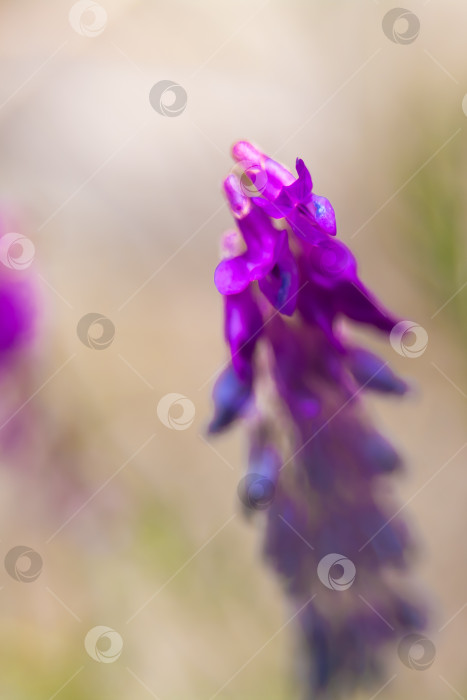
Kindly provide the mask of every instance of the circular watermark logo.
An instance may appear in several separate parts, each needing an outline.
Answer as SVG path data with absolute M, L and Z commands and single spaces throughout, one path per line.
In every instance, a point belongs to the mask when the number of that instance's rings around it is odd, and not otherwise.
M 69 22 L 73 30 L 82 36 L 93 38 L 101 34 L 104 30 L 107 23 L 107 12 L 101 5 L 91 0 L 80 0 L 74 3 L 69 12 Z
M 194 403 L 184 395 L 176 393 L 169 393 L 161 398 L 157 407 L 157 414 L 159 419 L 163 425 L 170 429 L 177 430 L 186 430 L 191 426 L 194 420 L 196 411 Z
M 110 627 L 104 626 L 95 626 L 87 632 L 84 642 L 85 650 L 92 659 L 100 663 L 113 663 L 120 657 L 123 647 L 123 640 L 120 634 Z
M 428 343 L 428 333 L 423 327 L 411 321 L 401 321 L 392 328 L 390 335 L 390 341 L 391 345 L 396 352 L 403 357 L 414 358 L 420 357 L 426 350 Z
M 317 573 L 320 580 L 327 588 L 337 591 L 344 591 L 351 587 L 355 580 L 356 574 L 356 568 L 353 562 L 341 554 L 335 553 L 330 553 L 322 558 L 318 564 L 317 569 Z
M 35 254 L 35 247 L 32 241 L 26 237 L 18 233 L 11 232 L 4 235 L 0 238 L 0 260 L 5 267 L 16 270 L 20 270 L 28 268 L 32 264 Z
M 9 550 L 6 555 L 4 561 L 5 571 L 14 579 L 23 583 L 29 583 L 35 581 L 41 573 L 43 564 L 42 558 L 38 552 L 27 546 L 16 546 Z
M 102 314 L 91 312 L 82 317 L 77 324 L 77 333 L 78 337 L 85 346 L 92 349 L 101 350 L 105 349 L 110 346 L 114 339 L 115 335 L 115 327 L 112 321 Z
M 185 89 L 180 85 L 170 80 L 162 80 L 153 85 L 149 94 L 149 101 L 154 110 L 163 116 L 168 117 L 176 117 L 183 113 L 187 105 L 187 94 Z
M 336 241 L 326 241 L 314 247 L 314 252 L 316 256 L 316 264 L 323 275 L 330 278 L 339 278 L 352 264 L 354 259 L 350 251 L 343 245 Z
M 384 15 L 382 22 L 382 28 L 384 33 L 388 39 L 397 44 L 409 44 L 414 42 L 418 37 L 420 30 L 420 22 L 418 17 L 412 11 L 402 8 L 393 8 Z
M 268 176 L 264 169 L 262 169 L 258 162 L 251 161 L 245 159 L 235 163 L 231 170 L 238 178 L 237 185 L 240 192 L 247 197 L 255 197 L 264 191 L 268 183 Z
M 465 116 L 467 116 L 467 94 L 466 94 L 463 99 L 462 104 L 462 109 Z
M 436 648 L 432 641 L 423 635 L 412 633 L 402 638 L 398 646 L 398 655 L 403 664 L 408 668 L 414 670 L 425 670 L 433 664 L 436 654 Z
M 260 474 L 249 473 L 239 483 L 237 491 L 239 498 L 243 505 L 250 509 L 259 510 L 265 510 L 270 506 L 274 498 L 275 488 L 273 481 Z

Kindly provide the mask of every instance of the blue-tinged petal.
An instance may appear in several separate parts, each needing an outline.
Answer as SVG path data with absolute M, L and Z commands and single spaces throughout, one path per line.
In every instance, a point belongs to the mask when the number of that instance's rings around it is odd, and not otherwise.
M 280 232 L 281 240 L 280 249 L 274 266 L 270 272 L 258 282 L 261 291 L 272 305 L 283 314 L 290 316 L 294 313 L 297 303 L 299 278 L 297 265 L 289 247 L 287 231 Z
M 273 501 L 270 507 L 266 512 L 266 527 L 264 547 L 264 555 L 282 577 L 289 591 L 297 594 L 307 578 L 307 568 L 309 564 L 310 550 L 305 540 L 298 537 L 296 533 L 300 532 L 303 538 L 307 538 L 307 519 L 303 511 L 293 498 L 285 494 L 279 479 Z
M 311 216 L 305 204 L 300 204 L 290 210 L 290 211 L 285 218 L 296 236 L 307 243 L 312 244 L 316 244 L 327 239 L 327 234 L 322 231 Z
M 336 221 L 334 209 L 329 201 L 324 197 L 313 194 L 311 200 L 307 205 L 310 215 L 318 227 L 324 232 L 335 237 L 336 233 Z
M 372 390 L 399 395 L 405 394 L 409 388 L 406 382 L 396 375 L 391 369 L 386 362 L 373 353 L 363 348 L 354 348 L 349 351 L 348 358 L 348 365 L 350 370 L 357 381 L 360 385 Z
M 310 603 L 300 614 L 299 619 L 307 653 L 306 668 L 308 675 L 308 684 L 316 694 L 326 688 L 331 681 L 334 673 L 338 649 L 332 638 L 332 628 Z
M 414 630 L 423 630 L 427 625 L 428 621 L 428 617 L 426 609 L 415 603 L 399 598 L 396 599 L 396 620 L 403 628 Z
M 390 473 L 401 467 L 402 463 L 401 457 L 391 443 L 385 437 L 375 430 L 372 430 L 370 434 L 365 437 L 361 446 L 362 456 L 362 460 L 364 464 L 368 465 L 370 473 Z
M 215 383 L 212 394 L 214 403 L 214 415 L 208 428 L 208 432 L 212 434 L 220 432 L 232 424 L 242 413 L 250 398 L 252 386 L 251 380 L 242 380 L 230 364 L 225 371 L 224 370 Z

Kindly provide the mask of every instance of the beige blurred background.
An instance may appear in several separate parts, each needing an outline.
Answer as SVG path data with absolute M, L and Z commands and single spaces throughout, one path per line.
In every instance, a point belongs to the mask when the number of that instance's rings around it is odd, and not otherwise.
M 465 430 L 467 379 L 464 344 L 465 218 L 462 195 L 466 180 L 465 47 L 467 5 L 461 0 L 406 1 L 403 5 L 420 19 L 420 34 L 407 46 L 392 42 L 382 32 L 382 17 L 395 5 L 385 0 L 269 0 L 108 0 L 87 10 L 80 25 L 69 21 L 70 0 L 1 1 L 0 6 L 0 200 L 18 213 L 18 226 L 37 248 L 33 267 L 41 297 L 40 335 L 26 369 L 18 372 L 19 391 L 7 385 L 8 410 L 19 410 L 15 419 L 22 440 L 1 459 L 1 555 L 20 543 L 33 547 L 43 558 L 42 574 L 28 586 L 1 574 L 0 695 L 10 700 L 88 697 L 175 700 L 210 698 L 297 698 L 292 672 L 293 634 L 279 586 L 260 561 L 261 524 L 242 521 L 235 492 L 245 466 L 241 429 L 208 444 L 203 433 L 210 411 L 210 386 L 224 360 L 221 303 L 212 281 L 220 235 L 231 223 L 219 186 L 230 167 L 229 147 L 238 138 L 250 139 L 286 164 L 302 156 L 311 170 L 317 192 L 332 200 L 340 234 L 360 259 L 362 278 L 402 317 L 417 320 L 429 333 L 428 350 L 418 359 L 399 357 L 387 344 L 368 336 L 368 341 L 419 387 L 415 394 L 401 403 L 371 399 L 376 421 L 393 436 L 407 458 L 407 473 L 397 484 L 404 511 L 422 543 L 416 574 L 433 598 L 432 638 L 438 651 L 435 663 L 425 672 L 409 671 L 396 657 L 389 659 L 393 680 L 377 697 L 442 699 L 467 695 L 465 637 L 467 606 Z M 92 311 L 108 316 L 115 326 L 115 340 L 101 352 L 85 347 L 75 332 L 79 318 Z M 149 103 L 149 89 L 160 80 L 173 80 L 187 90 L 187 108 L 176 118 L 161 117 Z M 86 632 L 100 624 L 116 630 L 124 643 L 116 663 L 96 663 L 84 649 Z M 186 430 L 170 430 L 157 418 L 157 402 L 168 393 L 181 393 L 195 404 L 195 420 Z M 454 237 L 456 247 L 446 269 L 443 245 Z M 92 37 L 85 32 L 94 21 L 98 27 Z

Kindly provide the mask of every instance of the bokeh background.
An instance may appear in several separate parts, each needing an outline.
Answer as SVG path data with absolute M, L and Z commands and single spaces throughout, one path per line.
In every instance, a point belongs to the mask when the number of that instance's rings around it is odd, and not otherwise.
M 394 2 L 384 0 L 234 0 L 109 0 L 76 4 L 63 0 L 2 0 L 0 7 L 0 197 L 5 231 L 18 231 L 36 246 L 33 264 L 16 274 L 29 276 L 35 286 L 38 312 L 36 341 L 1 376 L 0 548 L 2 557 L 21 544 L 39 553 L 43 566 L 36 580 L 22 583 L 20 559 L 15 577 L 5 566 L 0 574 L 0 695 L 11 700 L 75 700 L 88 697 L 175 700 L 210 698 L 298 698 L 293 678 L 294 634 L 279 586 L 261 562 L 261 519 L 247 524 L 241 516 L 235 489 L 245 467 L 241 429 L 210 443 L 205 437 L 213 379 L 224 361 L 221 303 L 212 281 L 220 234 L 232 224 L 219 187 L 231 164 L 228 150 L 235 139 L 248 138 L 286 164 L 302 156 L 312 172 L 316 192 L 330 198 L 336 211 L 339 235 L 357 253 L 363 278 L 394 311 L 426 328 L 430 342 L 420 357 L 399 357 L 389 345 L 369 335 L 365 339 L 418 387 L 404 402 L 368 400 L 377 423 L 394 437 L 406 457 L 407 473 L 396 481 L 401 506 L 421 542 L 416 574 L 434 603 L 430 636 L 436 647 L 436 661 L 424 672 L 409 670 L 389 651 L 391 681 L 377 697 L 441 699 L 467 696 L 465 636 L 467 613 L 465 538 L 467 533 L 466 422 L 467 376 L 464 345 L 467 338 L 466 187 L 467 72 L 465 57 L 467 6 L 463 0 L 404 1 L 404 8 L 418 17 L 419 30 L 399 19 L 391 39 L 381 24 Z M 171 118 L 158 113 L 148 100 L 152 86 L 169 79 L 186 90 L 186 108 Z M 98 663 L 83 644 L 88 631 L 101 625 L 116 631 L 122 654 L 112 663 Z M 76 332 L 79 319 L 92 312 L 109 318 L 116 331 L 106 348 L 88 348 Z M 170 393 L 182 394 L 194 408 L 194 420 L 181 430 L 168 428 L 156 413 L 160 399 Z M 95 647 L 105 655 L 105 638 Z

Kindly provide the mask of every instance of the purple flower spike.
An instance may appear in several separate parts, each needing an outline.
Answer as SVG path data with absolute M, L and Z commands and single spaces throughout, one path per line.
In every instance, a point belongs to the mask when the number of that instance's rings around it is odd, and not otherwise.
M 366 324 L 387 338 L 398 321 L 361 282 L 354 256 L 346 245 L 332 236 L 336 233 L 334 211 L 327 199 L 313 195 L 311 177 L 302 159 L 297 159 L 297 177 L 246 141 L 234 144 L 233 157 L 243 169 L 229 175 L 223 187 L 238 231 L 224 239 L 225 258 L 217 267 L 214 280 L 225 301 L 225 333 L 232 361 L 217 381 L 213 393 L 215 412 L 209 430 L 218 433 L 240 418 L 248 426 L 249 448 L 248 469 L 237 490 L 245 512 L 250 515 L 260 510 L 266 521 L 264 554 L 282 581 L 293 610 L 301 640 L 300 676 L 304 685 L 304 697 L 339 698 L 371 680 L 381 680 L 385 648 L 424 628 L 426 621 L 424 606 L 414 602 L 404 577 L 414 545 L 387 487 L 379 489 L 379 482 L 400 469 L 401 461 L 396 449 L 372 425 L 361 403 L 365 389 L 401 397 L 409 387 L 379 356 L 352 343 L 343 320 Z

